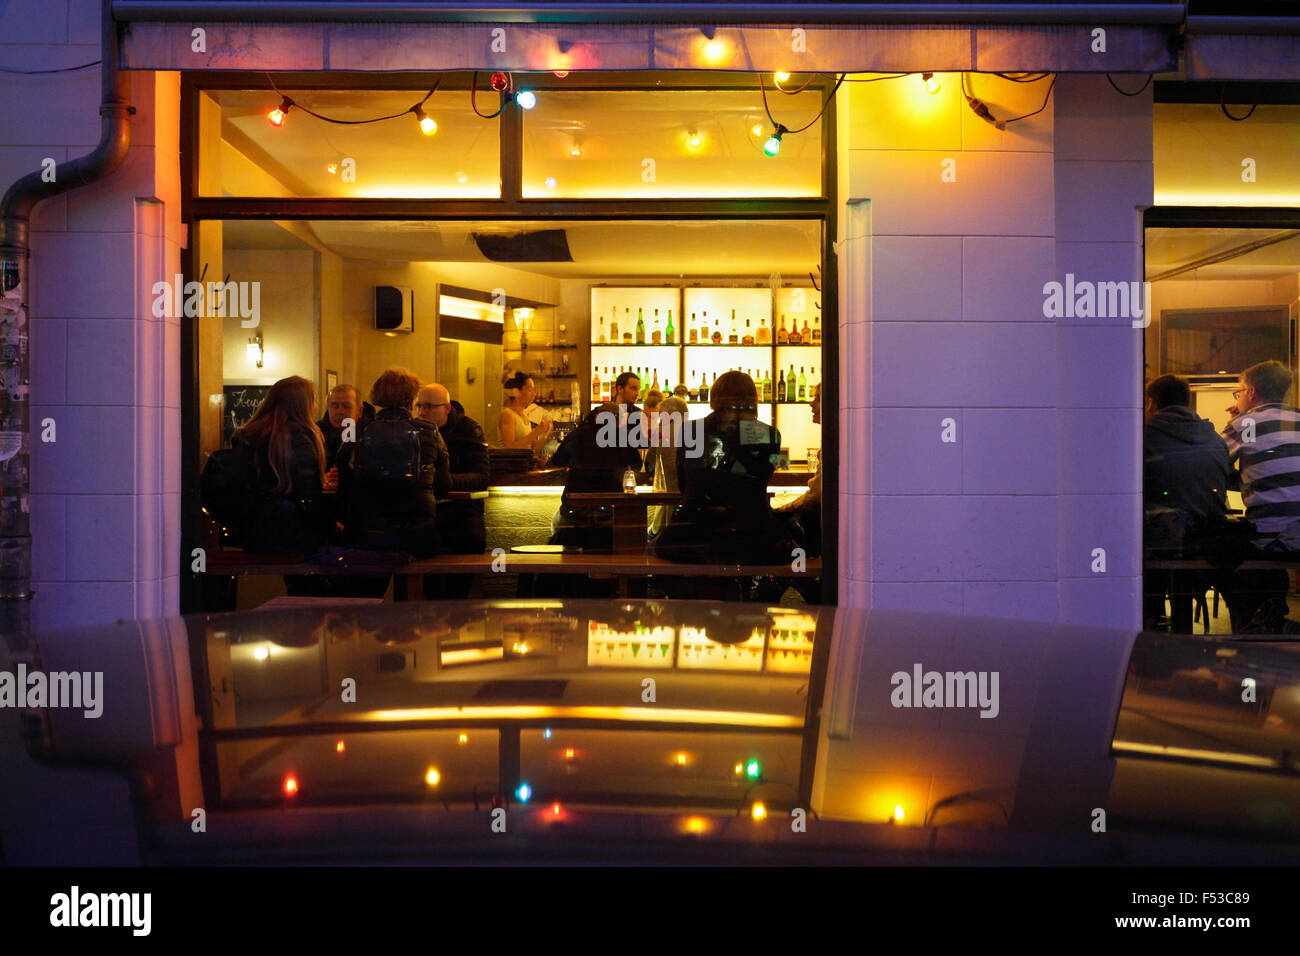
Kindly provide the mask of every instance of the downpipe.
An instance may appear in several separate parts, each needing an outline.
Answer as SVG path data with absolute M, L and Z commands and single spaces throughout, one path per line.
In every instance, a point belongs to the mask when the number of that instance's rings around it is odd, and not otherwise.
M 32 548 L 30 517 L 31 474 L 30 367 L 30 223 L 33 210 L 42 201 L 109 176 L 124 163 L 130 144 L 130 76 L 118 68 L 118 30 L 108 0 L 101 0 L 102 81 L 100 142 L 90 154 L 56 165 L 53 183 L 44 180 L 44 170 L 29 173 L 12 184 L 0 202 L 0 631 L 14 651 L 24 650 L 30 631 Z

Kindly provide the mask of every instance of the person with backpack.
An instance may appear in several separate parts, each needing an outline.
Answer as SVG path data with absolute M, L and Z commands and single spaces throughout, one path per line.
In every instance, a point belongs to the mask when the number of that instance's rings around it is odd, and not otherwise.
M 313 382 L 295 375 L 273 384 L 251 419 L 234 434 L 231 448 L 212 452 L 201 479 L 201 494 L 205 510 L 223 525 L 231 529 L 238 544 L 247 551 L 315 552 L 327 543 L 335 527 L 333 513 L 323 492 L 324 448 L 322 436 L 314 421 L 317 410 Z M 286 588 L 290 594 L 314 594 L 312 581 L 294 576 L 285 576 Z
M 421 384 L 419 377 L 399 366 L 382 373 L 372 387 L 370 401 L 379 408 L 352 448 L 343 447 L 339 459 L 339 492 L 345 540 L 352 547 L 424 558 L 438 553 L 437 498 L 446 496 L 452 488 L 448 448 L 435 425 L 411 415 Z

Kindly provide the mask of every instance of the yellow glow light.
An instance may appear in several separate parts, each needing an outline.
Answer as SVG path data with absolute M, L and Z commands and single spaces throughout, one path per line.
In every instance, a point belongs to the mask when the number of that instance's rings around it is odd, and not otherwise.
M 751 129 L 751 134 L 757 137 L 762 135 L 764 131 L 762 124 L 755 124 Z
M 765 805 L 759 801 L 753 804 L 751 811 L 752 818 L 756 821 L 761 821 L 766 817 L 767 813 Z
M 904 819 L 904 808 L 900 805 L 895 805 L 893 813 L 893 818 L 895 822 L 902 822 Z
M 688 832 L 694 834 L 699 834 L 707 832 L 709 828 L 708 822 L 705 818 L 697 816 L 693 816 L 686 819 L 684 823 L 684 829 Z
M 341 754 L 344 753 L 346 748 L 344 740 L 339 740 L 336 744 L 336 752 Z
M 790 79 L 791 74 L 784 71 L 779 71 L 774 74 L 775 81 L 782 84 L 786 82 Z
M 775 728 L 803 728 L 804 716 L 753 712 L 657 707 L 580 705 L 576 706 L 512 705 L 478 706 L 420 707 L 377 710 L 359 714 L 353 719 L 359 722 L 379 722 L 413 720 L 461 722 L 479 720 L 619 720 L 658 723 L 719 724 L 737 726 Z
M 734 771 L 735 775 L 742 775 L 744 772 L 744 763 L 737 763 L 734 767 Z
M 468 181 L 468 177 L 466 173 L 462 172 L 457 172 L 456 177 L 458 184 L 464 184 Z
M 575 142 L 569 149 L 569 156 L 572 158 L 580 158 L 582 154 L 581 146 Z
M 678 753 L 675 757 L 675 761 L 678 766 L 686 766 L 688 762 L 688 756 L 684 753 Z
M 336 174 L 338 170 L 338 163 L 332 162 L 327 165 L 327 171 L 331 174 Z
M 698 132 L 692 131 L 688 134 L 687 141 L 688 147 L 693 150 L 697 150 L 701 148 L 702 144 L 702 138 Z
M 926 90 L 930 95 L 937 94 L 941 89 L 941 85 L 939 80 L 930 72 L 922 73 L 922 79 Z
M 433 118 L 426 115 L 419 120 L 420 129 L 424 135 L 433 135 L 437 130 L 437 125 Z
M 440 780 L 440 775 L 437 769 L 433 768 L 429 768 L 426 774 L 425 779 L 426 784 L 431 787 L 439 785 Z
M 259 646 L 254 649 L 254 656 L 256 660 L 263 661 L 269 658 L 269 649 L 265 646 Z
M 458 743 L 462 745 L 467 744 L 468 740 L 467 734 L 461 733 L 458 739 Z
M 723 39 L 717 37 L 705 41 L 702 48 L 702 56 L 709 64 L 719 64 L 728 58 L 729 54 L 728 44 Z

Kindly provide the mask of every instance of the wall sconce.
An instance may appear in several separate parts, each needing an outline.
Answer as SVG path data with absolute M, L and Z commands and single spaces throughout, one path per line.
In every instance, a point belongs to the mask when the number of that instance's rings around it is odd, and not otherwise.
M 531 328 L 532 321 L 535 313 L 535 309 L 524 307 L 518 307 L 513 310 L 513 316 L 515 323 L 521 334 L 521 342 L 520 346 L 521 350 L 527 350 L 527 333 Z
M 249 361 L 253 363 L 259 369 L 263 367 L 264 350 L 263 347 L 263 337 L 260 329 L 254 336 L 249 339 L 246 348 L 246 355 Z

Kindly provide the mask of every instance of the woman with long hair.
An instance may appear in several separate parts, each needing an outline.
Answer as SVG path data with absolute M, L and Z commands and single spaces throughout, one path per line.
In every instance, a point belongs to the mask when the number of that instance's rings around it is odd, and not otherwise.
M 258 497 L 251 522 L 238 530 L 244 549 L 312 553 L 326 544 L 334 528 L 334 517 L 323 493 L 324 443 L 315 421 L 317 414 L 314 384 L 305 378 L 293 376 L 275 382 L 248 423 L 235 433 L 232 446 L 247 449 L 256 471 Z M 286 575 L 286 586 L 291 594 L 307 593 L 306 582 Z
M 525 409 L 534 402 L 536 391 L 532 377 L 519 371 L 504 382 L 506 397 L 499 418 L 499 431 L 503 448 L 530 448 L 539 459 L 552 429 L 552 424 L 549 420 L 533 425 L 523 414 Z

